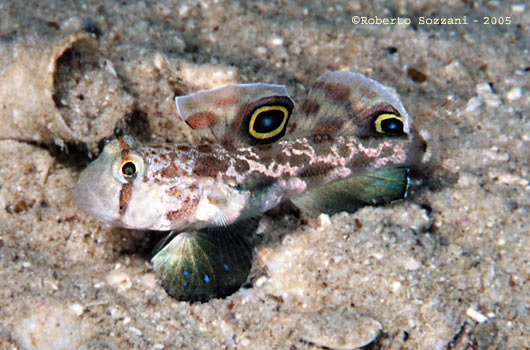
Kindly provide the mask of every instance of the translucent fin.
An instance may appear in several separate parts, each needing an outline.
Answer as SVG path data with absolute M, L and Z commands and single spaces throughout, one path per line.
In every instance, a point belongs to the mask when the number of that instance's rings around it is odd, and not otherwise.
M 347 178 L 338 180 L 305 192 L 291 200 L 295 205 L 310 215 L 315 216 L 321 213 L 326 213 L 330 215 L 343 211 L 352 212 L 364 206 L 371 205 L 379 205 L 403 198 L 406 196 L 409 181 L 408 168 L 384 168 L 368 172 L 358 173 Z
M 247 279 L 252 263 L 252 255 L 251 234 L 257 229 L 257 219 L 248 219 L 227 227 L 213 228 L 201 231 L 179 233 L 163 248 L 152 258 L 151 262 L 161 284 L 170 295 L 179 300 L 194 301 L 206 301 L 212 298 L 225 297 L 235 292 Z
M 285 86 L 260 83 L 253 84 L 232 84 L 216 89 L 200 91 L 189 95 L 175 97 L 177 111 L 181 118 L 202 138 L 202 142 L 216 143 L 232 147 L 244 146 L 262 143 L 271 143 L 282 137 L 287 126 L 288 118 L 294 106 Z M 286 115 L 286 119 L 283 124 L 279 123 L 281 129 L 274 137 L 257 139 L 249 133 L 249 127 L 254 124 L 251 120 L 253 113 L 259 109 L 268 106 L 282 108 Z

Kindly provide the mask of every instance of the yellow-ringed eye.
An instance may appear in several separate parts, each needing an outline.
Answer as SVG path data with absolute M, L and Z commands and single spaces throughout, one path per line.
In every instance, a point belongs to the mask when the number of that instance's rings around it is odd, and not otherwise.
M 130 160 L 127 160 L 121 163 L 121 172 L 123 176 L 127 179 L 133 178 L 136 176 L 137 172 L 137 168 L 134 162 Z
M 270 105 L 258 108 L 254 111 L 250 119 L 249 130 L 250 135 L 257 139 L 263 140 L 275 137 L 283 131 L 289 116 L 289 112 L 286 107 L 279 105 Z
M 135 179 L 143 176 L 145 169 L 145 164 L 143 158 L 137 152 L 131 151 L 125 156 L 120 155 L 113 161 L 111 170 L 113 175 L 116 180 L 122 183 L 127 183 L 131 182 Z
M 404 135 L 404 123 L 403 119 L 399 116 L 395 114 L 389 113 L 384 113 L 379 115 L 376 119 L 374 123 L 375 129 L 377 133 L 395 135 Z

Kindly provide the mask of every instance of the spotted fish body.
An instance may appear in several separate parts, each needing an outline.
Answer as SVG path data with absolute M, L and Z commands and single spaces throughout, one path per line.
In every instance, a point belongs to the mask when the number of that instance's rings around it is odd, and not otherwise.
M 398 98 L 378 83 L 358 73 L 342 72 L 327 72 L 316 81 L 298 113 L 291 115 L 294 105 L 283 86 L 264 84 L 237 84 L 176 98 L 177 113 L 191 126 L 197 145 L 142 145 L 126 136 L 108 144 L 98 158 L 81 174 L 74 196 L 79 206 L 88 213 L 121 226 L 138 229 L 173 230 L 172 239 L 151 261 L 167 292 L 179 299 L 201 300 L 228 295 L 237 290 L 247 277 L 252 259 L 249 237 L 256 227 L 256 217 L 284 201 L 289 200 L 310 215 L 354 210 L 365 205 L 383 204 L 404 197 L 407 191 L 409 170 L 419 165 L 426 143 L 410 129 L 408 115 Z

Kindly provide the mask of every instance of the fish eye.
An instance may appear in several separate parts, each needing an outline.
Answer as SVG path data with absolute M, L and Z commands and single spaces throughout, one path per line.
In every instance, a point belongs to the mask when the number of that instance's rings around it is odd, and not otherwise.
M 121 172 L 123 176 L 127 179 L 135 177 L 137 173 L 137 169 L 135 164 L 134 161 L 129 160 L 125 160 L 127 161 L 122 162 L 121 168 Z
M 113 162 L 112 167 L 112 174 L 116 180 L 122 183 L 128 183 L 139 177 L 143 175 L 145 169 L 144 160 L 138 153 L 130 151 L 122 160 L 121 156 Z
M 374 123 L 375 129 L 377 133 L 392 135 L 401 135 L 405 134 L 404 129 L 404 123 L 403 119 L 399 116 L 395 114 L 389 113 L 385 113 L 378 115 Z
M 279 105 L 269 105 L 257 108 L 253 113 L 250 119 L 249 130 L 250 135 L 257 139 L 264 140 L 272 138 L 280 134 L 285 128 L 290 113 L 286 107 Z

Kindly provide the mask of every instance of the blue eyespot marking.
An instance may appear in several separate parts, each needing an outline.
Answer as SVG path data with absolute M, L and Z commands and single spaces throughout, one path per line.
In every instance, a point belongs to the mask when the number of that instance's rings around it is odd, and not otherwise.
M 209 274 L 204 274 L 204 281 L 207 283 L 209 283 L 210 279 L 208 275 Z
M 229 268 L 228 269 L 228 265 L 224 264 L 223 265 L 224 268 L 227 272 Z
M 189 271 L 183 271 L 183 275 L 187 277 L 189 273 L 187 272 Z

